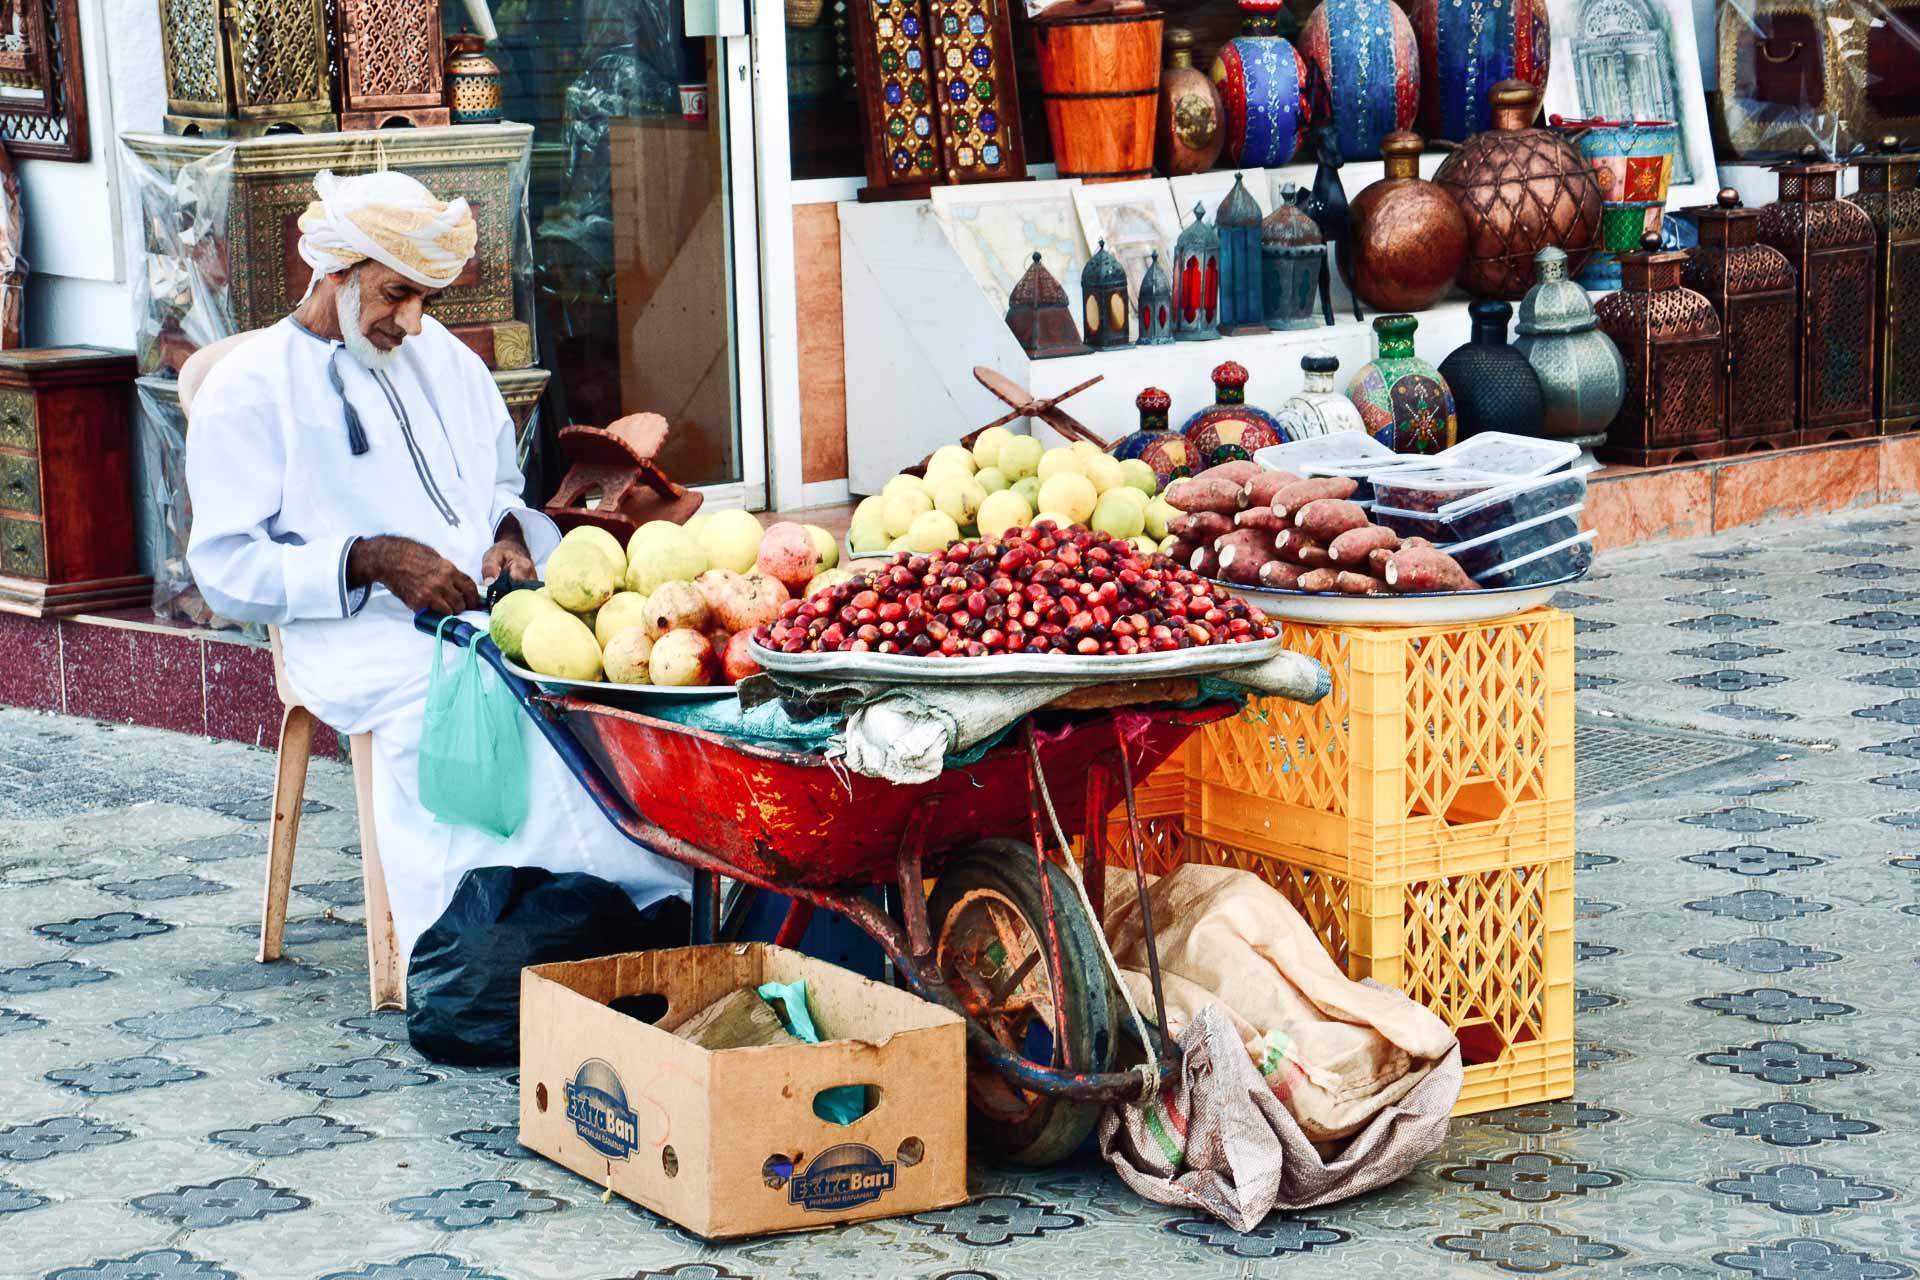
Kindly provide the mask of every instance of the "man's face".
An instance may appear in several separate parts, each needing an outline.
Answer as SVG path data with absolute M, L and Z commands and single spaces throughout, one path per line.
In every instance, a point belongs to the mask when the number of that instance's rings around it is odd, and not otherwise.
M 417 284 L 382 264 L 368 261 L 357 268 L 360 299 L 359 326 L 362 335 L 378 352 L 389 353 L 396 351 L 405 338 L 419 334 L 425 306 L 440 292 Z

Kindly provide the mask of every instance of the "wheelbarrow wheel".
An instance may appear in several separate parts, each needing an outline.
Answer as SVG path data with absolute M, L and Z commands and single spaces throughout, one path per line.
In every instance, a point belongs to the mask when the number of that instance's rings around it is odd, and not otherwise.
M 1115 997 L 1091 929 L 1066 870 L 1046 862 L 1058 921 L 1062 967 L 1056 974 L 1049 963 L 1039 873 L 1032 847 L 1009 839 L 980 841 L 951 856 L 928 903 L 939 974 L 981 1027 L 1020 1056 L 1043 1065 L 1093 1072 L 1112 1070 L 1119 1052 Z M 968 1080 L 970 1131 L 975 1147 L 1006 1163 L 1037 1167 L 1054 1164 L 1079 1148 L 1098 1120 L 1101 1104 L 1031 1092 L 977 1059 L 969 1062 Z

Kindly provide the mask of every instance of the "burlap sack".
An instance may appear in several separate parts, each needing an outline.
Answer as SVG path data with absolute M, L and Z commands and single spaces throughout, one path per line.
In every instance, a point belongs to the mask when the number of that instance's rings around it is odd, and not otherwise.
M 1398 1101 L 1375 1112 L 1368 1124 L 1329 1158 L 1310 1142 L 1285 1106 L 1264 1083 L 1221 1005 L 1202 1007 L 1180 1040 L 1184 1056 L 1177 1080 L 1150 1103 L 1109 1107 L 1099 1123 L 1100 1150 L 1123 1181 L 1138 1194 L 1157 1203 L 1204 1210 L 1241 1232 L 1251 1231 L 1273 1210 L 1298 1210 L 1360 1194 L 1400 1178 L 1445 1140 L 1449 1114 L 1461 1087 L 1462 1071 L 1457 1044 Z

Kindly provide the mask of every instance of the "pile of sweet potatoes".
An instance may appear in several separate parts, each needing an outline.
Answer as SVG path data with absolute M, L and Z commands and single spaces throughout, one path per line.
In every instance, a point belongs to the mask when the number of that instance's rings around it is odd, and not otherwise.
M 1455 561 L 1421 537 L 1400 538 L 1393 530 L 1370 523 L 1366 510 L 1351 500 L 1357 483 L 1348 477 L 1307 478 L 1235 460 L 1171 484 L 1164 495 L 1169 503 L 1184 513 L 1167 525 L 1173 541 L 1167 553 L 1199 574 L 1239 585 L 1349 594 L 1383 594 L 1474 590 L 1476 586 Z

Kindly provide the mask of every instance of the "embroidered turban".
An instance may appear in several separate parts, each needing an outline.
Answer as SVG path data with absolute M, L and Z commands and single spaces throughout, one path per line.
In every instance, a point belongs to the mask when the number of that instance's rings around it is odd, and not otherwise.
M 314 278 L 343 271 L 368 260 L 379 262 L 425 288 L 447 288 L 459 275 L 476 248 L 477 230 L 472 212 L 464 197 L 441 203 L 422 183 L 400 172 L 388 170 L 343 178 L 324 170 L 315 177 L 317 199 L 300 216 L 299 256 L 314 269 Z

